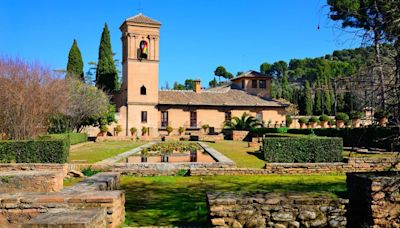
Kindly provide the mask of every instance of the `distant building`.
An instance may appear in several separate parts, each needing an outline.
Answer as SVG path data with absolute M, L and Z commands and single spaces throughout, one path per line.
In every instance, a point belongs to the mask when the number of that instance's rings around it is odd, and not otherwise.
M 156 137 L 169 126 L 175 128 L 184 127 L 188 131 L 200 130 L 202 125 L 206 124 L 218 131 L 223 128 L 223 123 L 235 116 L 240 116 L 246 112 L 268 123 L 282 123 L 285 119 L 285 105 L 272 99 L 270 88 L 272 78 L 268 76 L 255 71 L 249 71 L 234 78 L 228 83 L 220 87 L 209 89 L 202 89 L 199 80 L 195 81 L 195 89 L 191 91 L 165 90 L 159 91 L 159 34 L 161 23 L 143 15 L 139 14 L 133 17 L 126 19 L 120 28 L 122 32 L 123 55 L 122 57 L 123 73 L 121 91 L 114 99 L 118 109 L 118 124 L 122 126 L 124 134 L 130 135 L 129 129 L 135 126 L 140 136 L 142 127 L 149 127 L 149 135 Z

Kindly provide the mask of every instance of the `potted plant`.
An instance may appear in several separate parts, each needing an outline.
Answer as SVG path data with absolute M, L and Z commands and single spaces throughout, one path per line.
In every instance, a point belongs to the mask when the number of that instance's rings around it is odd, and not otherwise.
M 146 163 L 147 162 L 147 158 L 148 156 L 149 150 L 148 148 L 144 148 L 141 152 L 141 161 L 142 163 Z
M 379 123 L 379 125 L 384 127 L 384 125 L 385 127 L 388 121 L 388 113 L 386 111 L 382 110 L 379 110 L 374 113 L 375 120 L 376 119 L 377 119 Z
M 181 135 L 185 132 L 185 128 L 183 127 L 179 127 L 178 131 L 179 133 L 179 135 Z
M 208 130 L 209 126 L 208 124 L 204 124 L 203 126 L 202 124 L 202 128 L 205 134 L 206 132 L 207 134 L 207 128 Z
M 107 136 L 108 131 L 108 127 L 106 125 L 102 125 L 101 127 L 100 125 L 100 131 L 102 136 Z
M 131 136 L 134 136 L 136 134 L 137 130 L 135 127 L 131 127 L 130 130 Z
M 304 126 L 308 121 L 305 117 L 301 117 L 301 119 L 300 117 L 298 121 L 300 125 L 300 128 L 303 128 Z
M 319 117 L 320 125 L 322 128 L 325 128 L 327 124 L 330 119 L 328 115 L 324 114 Z
M 336 127 L 339 128 L 343 128 L 345 123 L 345 121 L 349 119 L 349 116 L 345 113 L 341 112 L 337 114 L 335 118 L 336 122 Z
M 142 136 L 146 136 L 144 135 L 148 134 L 148 128 L 144 126 L 143 126 L 141 130 L 142 132 Z
M 350 127 L 352 124 L 352 120 L 351 119 L 347 119 L 344 124 L 346 128 Z
M 358 127 L 356 128 L 360 127 L 360 121 L 363 116 L 362 112 L 355 111 L 351 111 L 349 116 L 351 120 L 351 123 L 352 127 Z
M 167 126 L 166 130 L 168 134 L 168 136 L 173 132 L 173 128 L 171 126 Z
M 330 128 L 331 128 L 336 125 L 336 123 L 335 119 L 329 119 L 328 124 Z
M 122 128 L 121 125 L 117 125 L 114 129 L 115 135 L 118 136 L 118 134 L 122 132 Z
M 290 128 L 291 124 L 293 123 L 293 119 L 292 119 L 291 115 L 287 115 L 286 118 L 286 127 Z
M 309 125 L 311 128 L 315 128 L 317 125 L 319 121 L 317 117 L 314 116 L 312 117 L 308 120 Z
M 272 120 L 268 120 L 268 124 L 267 127 L 270 128 L 272 123 Z

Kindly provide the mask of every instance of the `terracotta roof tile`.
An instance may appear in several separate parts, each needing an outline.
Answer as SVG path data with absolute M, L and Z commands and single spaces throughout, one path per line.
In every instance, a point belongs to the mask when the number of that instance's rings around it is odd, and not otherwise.
M 157 25 L 161 25 L 161 23 L 144 15 L 141 13 L 138 14 L 138 15 L 131 17 L 125 20 L 127 21 L 136 23 L 141 24 L 146 24 Z
M 189 91 L 169 90 L 159 91 L 159 104 L 164 105 L 200 105 L 223 106 L 250 106 L 273 107 L 283 107 L 287 106 L 275 100 L 269 99 L 264 99 L 257 96 L 250 95 L 243 91 L 234 89 L 229 89 L 225 88 L 220 90 L 215 91 L 211 91 L 205 90 L 200 93 L 196 93 L 193 91 Z
M 267 79 L 273 78 L 272 77 L 262 73 L 255 71 L 251 70 L 241 74 L 236 77 L 232 78 L 231 81 L 236 80 L 242 78 L 252 78 L 257 77 L 257 78 L 261 77 L 265 77 Z

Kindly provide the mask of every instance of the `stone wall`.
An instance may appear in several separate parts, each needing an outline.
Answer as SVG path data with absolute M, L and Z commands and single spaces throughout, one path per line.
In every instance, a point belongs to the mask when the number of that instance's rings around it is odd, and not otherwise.
M 0 172 L 15 171 L 55 171 L 62 172 L 65 178 L 67 175 L 69 170 L 68 168 L 68 164 L 60 164 L 40 163 L 0 163 Z
M 376 173 L 347 173 L 347 188 L 350 201 L 349 206 L 349 221 L 350 227 L 400 227 L 400 172 L 380 172 Z
M 125 217 L 125 195 L 123 191 L 115 190 L 118 187 L 119 173 L 99 173 L 83 182 L 71 187 L 65 188 L 61 192 L 53 193 L 34 193 L 0 194 L 0 227 L 21 227 L 23 224 L 40 215 L 46 213 L 67 212 L 93 208 L 103 208 L 106 212 L 106 217 L 107 227 L 117 227 L 123 224 Z
M 59 192 L 63 187 L 63 173 L 56 171 L 9 171 L 7 172 L 0 172 L 0 193 L 6 193 L 29 192 Z
M 345 207 L 348 201 L 343 199 L 337 199 L 327 193 L 233 193 L 208 193 L 207 196 L 209 211 L 210 224 L 215 227 L 275 227 L 279 228 L 290 227 L 346 227 L 347 221 L 345 215 L 346 211 Z
M 266 163 L 264 169 L 244 168 L 228 167 L 230 168 L 190 168 L 190 175 L 195 176 L 220 175 L 253 175 L 276 174 L 305 174 L 328 173 L 362 172 L 371 171 L 382 171 L 390 169 L 400 170 L 400 164 L 397 158 L 383 158 L 379 159 L 371 158 L 350 158 L 346 162 L 326 163 Z
M 249 135 L 249 131 L 242 131 L 234 130 L 231 132 L 232 136 L 231 136 L 233 141 L 242 141 Z

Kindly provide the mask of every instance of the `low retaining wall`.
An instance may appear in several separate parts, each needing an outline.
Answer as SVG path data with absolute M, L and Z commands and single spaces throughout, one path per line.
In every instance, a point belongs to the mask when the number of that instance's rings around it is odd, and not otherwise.
M 346 227 L 347 221 L 345 215 L 346 211 L 345 207 L 348 202 L 347 200 L 333 198 L 331 194 L 315 193 L 220 193 L 208 193 L 207 196 L 209 211 L 211 225 L 217 227 L 275 227 L 279 228 L 290 227 Z
M 347 187 L 350 200 L 349 209 L 349 221 L 350 227 L 400 227 L 400 172 L 380 172 L 376 173 L 351 173 L 347 174 Z
M 59 192 L 63 187 L 63 173 L 56 171 L 8 171 L 6 172 L 0 172 L 0 193 L 6 193 L 29 192 Z
M 307 174 L 330 173 L 364 172 L 369 171 L 384 171 L 390 169 L 400 170 L 400 164 L 397 158 L 382 158 L 378 159 L 370 158 L 351 158 L 346 161 L 348 162 L 324 163 L 266 163 L 264 169 L 242 168 L 194 168 L 190 169 L 190 175 L 195 176 L 220 175 L 254 175 L 277 174 Z
M 68 168 L 68 164 L 60 164 L 40 163 L 0 163 L 0 172 L 15 171 L 55 171 L 62 172 L 65 178 L 67 175 L 69 170 Z
M 106 212 L 106 217 L 107 227 L 117 227 L 123 224 L 125 217 L 125 195 L 123 191 L 115 190 L 118 187 L 119 173 L 99 173 L 83 182 L 71 187 L 63 189 L 60 193 L 28 193 L 6 194 L 0 194 L 0 227 L 20 227 L 25 223 L 38 216 L 44 213 L 69 212 L 83 209 L 98 208 L 103 208 Z

